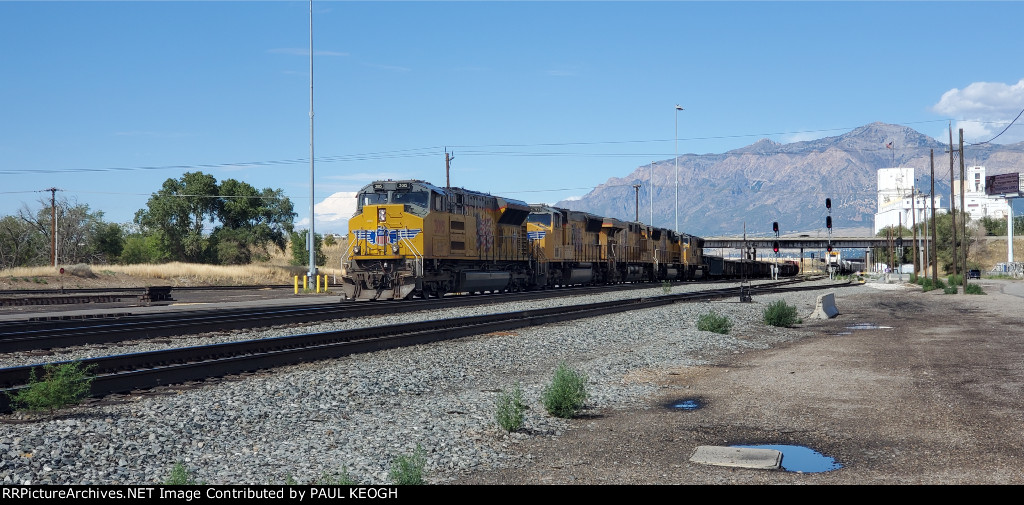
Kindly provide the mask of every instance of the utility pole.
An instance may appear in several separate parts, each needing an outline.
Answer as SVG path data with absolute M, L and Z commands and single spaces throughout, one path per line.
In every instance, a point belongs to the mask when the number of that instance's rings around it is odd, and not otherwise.
M 955 196 L 954 169 L 954 156 L 955 150 L 953 149 L 951 124 L 949 130 L 950 176 L 950 186 L 951 196 L 950 201 L 952 225 L 952 254 L 951 258 L 952 262 L 952 275 L 956 275 L 957 271 L 958 258 L 957 249 L 957 237 Z
M 961 272 L 963 277 L 962 282 L 965 295 L 968 282 L 967 275 L 968 269 L 967 262 L 968 246 L 969 242 L 966 233 L 966 221 L 968 218 L 966 214 L 965 197 L 965 175 L 963 145 L 963 129 L 959 128 L 959 146 L 960 168 L 960 198 L 961 208 L 965 214 L 961 220 L 961 227 L 962 231 L 961 236 L 964 243 L 961 248 L 963 257 Z
M 931 149 L 930 154 L 931 180 L 931 192 L 930 196 L 931 202 L 931 230 L 932 244 L 931 251 L 932 275 L 933 285 L 937 285 L 937 244 L 936 240 L 937 236 L 935 209 L 935 184 L 934 149 Z
M 918 241 L 916 223 L 916 180 L 915 183 L 912 187 L 912 221 L 913 237 L 912 262 L 914 266 L 914 276 L 916 277 L 919 273 L 917 251 L 918 245 Z
M 445 150 L 446 174 L 446 189 L 450 189 L 450 164 L 454 157 L 454 153 L 449 153 Z
M 641 185 L 639 184 L 634 184 L 633 186 L 635 190 L 636 199 L 635 208 L 635 221 L 639 223 L 639 217 L 638 213 L 639 205 L 639 189 Z
M 56 217 L 55 196 L 55 192 L 59 189 L 52 187 L 45 190 L 51 192 L 51 247 L 50 262 L 52 266 L 56 267 L 57 263 L 56 244 Z

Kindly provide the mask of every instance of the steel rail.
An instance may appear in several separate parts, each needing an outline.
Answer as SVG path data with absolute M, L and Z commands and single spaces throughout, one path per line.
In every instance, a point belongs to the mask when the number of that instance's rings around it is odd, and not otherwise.
M 0 351 L 7 352 L 25 351 L 184 335 L 189 333 L 246 329 L 288 324 L 312 323 L 345 318 L 365 317 L 371 315 L 390 314 L 526 300 L 583 295 L 614 291 L 652 288 L 650 282 L 609 286 L 584 287 L 478 296 L 453 296 L 440 299 L 421 299 L 406 301 L 337 302 L 300 306 L 282 304 L 256 308 L 226 308 L 188 311 L 80 320 L 16 321 L 5 323 L 0 333 Z
M 85 359 L 80 361 L 94 376 L 90 393 L 94 397 L 281 366 L 340 357 L 351 354 L 433 342 L 498 331 L 648 308 L 695 300 L 714 299 L 737 295 L 737 287 L 718 290 L 622 300 L 439 320 L 252 340 Z M 9 394 L 25 387 L 37 365 L 0 369 L 0 393 L 0 412 L 10 411 Z M 766 293 L 778 287 L 787 291 L 828 288 L 822 285 L 787 287 L 779 285 L 762 285 L 758 291 Z

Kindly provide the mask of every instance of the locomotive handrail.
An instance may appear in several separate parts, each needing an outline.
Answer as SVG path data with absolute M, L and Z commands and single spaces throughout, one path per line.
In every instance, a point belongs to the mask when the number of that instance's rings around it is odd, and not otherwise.
M 355 245 L 356 239 L 351 241 L 347 241 L 348 243 L 346 248 L 340 259 L 340 266 L 343 272 L 345 271 L 344 265 L 352 250 Z
M 399 239 L 413 255 L 415 259 L 414 264 L 414 274 L 418 276 L 423 276 L 423 271 L 424 257 L 416 248 L 410 239 L 406 236 L 399 237 Z

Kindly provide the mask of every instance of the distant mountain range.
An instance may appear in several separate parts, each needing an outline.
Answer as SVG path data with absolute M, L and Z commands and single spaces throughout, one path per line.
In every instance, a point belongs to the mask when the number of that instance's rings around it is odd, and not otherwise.
M 678 157 L 679 187 L 679 231 L 701 236 L 740 235 L 745 223 L 748 234 L 762 236 L 772 234 L 772 221 L 778 221 L 783 235 L 797 232 L 826 234 L 826 197 L 832 201 L 833 235 L 871 235 L 877 204 L 877 169 L 895 167 L 911 167 L 915 169 L 916 188 L 925 194 L 930 191 L 930 152 L 934 149 L 935 193 L 942 196 L 942 205 L 948 208 L 950 197 L 950 160 L 948 142 L 938 141 L 907 127 L 876 122 L 858 128 L 839 136 L 785 144 L 763 139 L 746 147 L 719 154 L 686 154 Z M 640 222 L 649 222 L 651 213 L 649 187 L 652 165 L 643 165 L 622 178 L 612 178 L 579 199 L 559 201 L 556 206 L 628 220 L 634 220 L 636 209 L 635 183 L 642 185 L 639 209 Z M 984 165 L 987 175 L 1024 171 L 1024 142 L 1008 145 L 965 145 L 965 166 Z M 673 229 L 675 222 L 675 161 L 671 159 L 653 163 L 655 226 Z M 958 157 L 955 163 L 955 178 L 959 179 L 959 161 Z M 960 143 L 954 130 L 954 143 Z

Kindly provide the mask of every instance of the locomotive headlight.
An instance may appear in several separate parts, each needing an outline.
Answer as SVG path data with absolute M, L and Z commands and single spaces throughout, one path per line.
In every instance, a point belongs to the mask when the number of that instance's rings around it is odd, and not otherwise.
M 354 254 L 359 255 L 361 251 L 361 249 L 359 245 L 356 245 L 353 250 Z
M 397 244 L 393 244 L 391 248 L 393 253 L 397 255 L 399 251 L 399 245 Z

